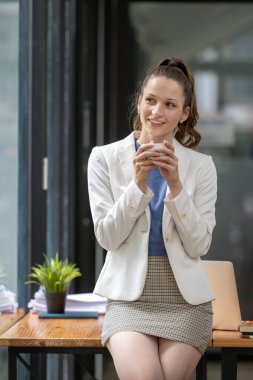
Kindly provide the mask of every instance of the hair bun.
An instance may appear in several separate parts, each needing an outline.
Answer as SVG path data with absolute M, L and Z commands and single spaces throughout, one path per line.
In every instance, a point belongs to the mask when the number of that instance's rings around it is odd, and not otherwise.
M 167 58 L 165 59 L 158 64 L 158 66 L 169 66 L 171 63 L 171 59 L 169 58 Z
M 175 68 L 183 72 L 184 75 L 188 78 L 189 78 L 189 73 L 186 67 L 186 66 L 182 60 L 178 58 L 170 57 L 172 58 L 167 58 L 161 61 L 158 65 L 158 67 L 165 66 L 172 67 L 170 68 Z

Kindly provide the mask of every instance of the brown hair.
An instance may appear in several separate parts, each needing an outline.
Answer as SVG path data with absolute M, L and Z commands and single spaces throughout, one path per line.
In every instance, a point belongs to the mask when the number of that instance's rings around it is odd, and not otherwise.
M 139 84 L 132 103 L 133 127 L 134 130 L 141 130 L 142 126 L 140 118 L 137 112 L 138 104 L 141 96 L 142 98 L 143 90 L 151 77 L 165 76 L 168 79 L 173 79 L 182 85 L 184 91 L 185 99 L 184 107 L 190 107 L 189 117 L 182 123 L 178 124 L 175 134 L 175 138 L 184 146 L 190 148 L 195 148 L 199 143 L 201 139 L 201 135 L 196 129 L 197 121 L 199 117 L 197 109 L 197 105 L 194 84 L 194 77 L 190 68 L 180 59 L 172 57 L 163 60 L 162 62 L 148 70 L 145 79 Z

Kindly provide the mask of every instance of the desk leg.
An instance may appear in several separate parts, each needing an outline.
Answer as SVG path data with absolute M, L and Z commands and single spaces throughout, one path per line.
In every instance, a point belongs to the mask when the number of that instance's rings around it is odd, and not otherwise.
M 222 376 L 222 380 L 237 380 L 237 353 L 236 349 L 232 348 L 222 348 L 221 353 L 221 358 Z
M 46 380 L 47 376 L 47 356 L 45 353 L 44 355 L 40 355 L 42 356 L 41 359 L 41 368 L 40 372 L 41 370 L 40 374 L 41 372 L 41 378 L 44 380 Z
M 196 368 L 196 380 L 206 380 L 206 354 L 204 354 L 201 358 Z
M 11 380 L 17 380 L 17 352 L 15 348 L 11 347 L 9 347 L 8 350 L 8 379 Z

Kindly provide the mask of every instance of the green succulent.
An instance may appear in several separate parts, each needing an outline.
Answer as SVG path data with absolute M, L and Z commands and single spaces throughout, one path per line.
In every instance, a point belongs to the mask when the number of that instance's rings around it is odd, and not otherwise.
M 76 278 L 81 276 L 80 270 L 76 266 L 76 264 L 69 263 L 68 259 L 63 260 L 59 259 L 59 256 L 57 252 L 55 258 L 48 258 L 44 253 L 45 260 L 43 264 L 37 264 L 36 266 L 32 267 L 32 271 L 29 275 L 32 279 L 26 282 L 26 284 L 36 284 L 43 287 L 46 293 L 62 293 L 67 292 L 70 286 L 72 280 Z

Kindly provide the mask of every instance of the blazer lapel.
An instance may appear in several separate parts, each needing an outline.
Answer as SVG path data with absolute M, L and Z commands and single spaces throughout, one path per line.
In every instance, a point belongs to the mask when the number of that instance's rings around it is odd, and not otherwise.
M 121 147 L 120 147 L 118 152 L 119 160 L 121 166 L 122 172 L 125 178 L 127 183 L 129 183 L 133 180 L 134 176 L 135 172 L 134 174 L 133 158 L 136 152 L 135 147 L 134 137 L 134 133 L 132 133 L 124 139 Z
M 187 154 L 186 148 L 185 148 L 175 139 L 173 139 L 173 143 L 175 150 L 175 154 L 178 160 L 178 165 L 179 177 L 182 184 L 183 185 L 184 185 L 184 181 L 186 176 L 189 165 L 189 158 Z M 163 223 L 163 227 L 164 231 L 167 231 L 169 224 L 171 220 L 171 216 L 167 208 L 165 206 L 164 210 Z M 169 188 L 167 188 L 167 195 L 169 191 Z
M 135 131 L 125 138 L 121 147 L 120 147 L 118 152 L 119 160 L 121 166 L 122 172 L 126 180 L 127 184 L 129 184 L 134 178 L 135 174 L 133 162 L 133 158 L 136 152 L 135 144 L 135 140 L 138 136 L 138 132 Z M 147 207 L 145 211 L 147 218 L 148 225 L 150 228 L 150 218 L 151 220 L 149 207 Z
M 178 165 L 179 177 L 182 184 L 184 183 L 185 177 L 187 173 L 189 165 L 189 158 L 187 154 L 186 148 L 181 145 L 176 139 L 173 139 L 173 144 L 175 148 L 175 154 L 178 159 Z

